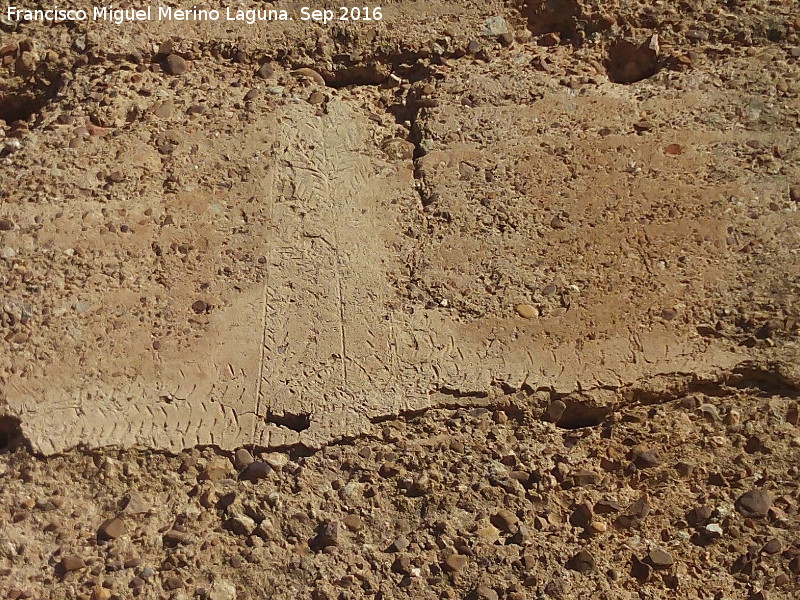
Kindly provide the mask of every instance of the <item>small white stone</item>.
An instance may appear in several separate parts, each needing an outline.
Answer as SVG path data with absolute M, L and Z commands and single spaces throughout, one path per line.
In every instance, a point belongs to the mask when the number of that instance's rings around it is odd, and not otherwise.
M 21 144 L 20 140 L 16 139 L 11 139 L 6 142 L 4 146 L 6 153 L 10 153 L 20 149 L 22 145 Z
M 266 463 L 270 465 L 273 469 L 277 470 L 281 469 L 288 464 L 289 460 L 288 455 L 278 452 L 274 452 L 268 454 L 264 459 Z
M 214 582 L 208 596 L 209 600 L 236 600 L 237 594 L 235 586 L 227 581 L 219 580 Z

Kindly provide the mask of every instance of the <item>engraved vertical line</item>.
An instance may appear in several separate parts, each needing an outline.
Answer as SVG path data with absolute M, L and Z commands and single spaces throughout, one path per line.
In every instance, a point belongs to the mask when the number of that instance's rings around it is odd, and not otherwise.
M 343 276 L 342 271 L 342 264 L 340 254 L 340 239 L 338 226 L 334 225 L 333 231 L 334 237 L 334 252 L 336 264 L 336 271 L 340 327 L 341 367 L 344 387 L 348 388 L 347 359 L 347 341 L 345 327 L 345 320 L 344 297 L 342 280 Z M 326 136 L 326 130 L 323 125 L 322 132 L 322 147 L 325 166 L 324 182 L 325 188 L 325 202 L 330 205 L 331 196 L 330 175 L 332 168 L 328 152 L 328 146 Z M 333 210 L 337 210 L 334 205 Z
M 270 268 L 267 265 L 262 294 L 262 312 L 261 325 L 262 327 L 260 343 L 258 375 L 256 387 L 255 410 L 255 416 L 251 441 L 251 447 L 255 447 L 256 439 L 258 435 L 259 421 L 262 417 L 262 391 L 265 363 L 265 356 L 267 332 L 267 326 L 269 283 Z M 267 190 L 268 198 L 267 222 L 271 223 L 272 219 L 274 187 L 275 169 L 271 166 L 269 170 Z M 270 255 L 271 251 L 266 253 Z

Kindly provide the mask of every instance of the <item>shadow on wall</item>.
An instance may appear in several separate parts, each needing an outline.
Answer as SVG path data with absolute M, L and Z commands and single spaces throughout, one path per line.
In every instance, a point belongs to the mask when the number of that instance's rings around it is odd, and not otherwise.
M 577 0 L 520 0 L 518 4 L 520 13 L 528 21 L 528 28 L 534 36 L 558 34 L 560 41 L 580 46 L 586 38 L 596 33 L 610 32 L 617 23 L 615 15 L 598 12 L 586 15 Z M 630 84 L 653 76 L 660 68 L 658 35 L 651 35 L 642 45 L 621 38 L 610 46 L 605 64 L 607 74 L 612 82 L 623 84 Z
M 7 452 L 12 452 L 25 445 L 25 441 L 21 429 L 21 424 L 20 420 L 14 417 L 6 416 L 0 416 L 0 454 Z
M 615 83 L 630 84 L 653 76 L 659 69 L 659 44 L 657 35 L 652 35 L 643 43 L 638 45 L 627 40 L 619 40 L 610 47 L 605 66 L 610 80 Z
M 39 63 L 23 60 L 31 53 L 17 51 L 18 55 L 12 68 L 14 76 L 5 78 L 0 77 L 0 118 L 8 124 L 18 121 L 27 121 L 42 110 L 50 102 L 54 99 L 64 84 L 62 75 L 48 67 L 47 63 Z
M 585 36 L 609 30 L 616 22 L 615 18 L 609 14 L 584 14 L 579 2 L 575 0 L 522 0 L 518 2 L 520 14 L 528 21 L 528 29 L 536 36 L 551 33 L 559 34 L 561 40 L 575 44 L 580 44 Z

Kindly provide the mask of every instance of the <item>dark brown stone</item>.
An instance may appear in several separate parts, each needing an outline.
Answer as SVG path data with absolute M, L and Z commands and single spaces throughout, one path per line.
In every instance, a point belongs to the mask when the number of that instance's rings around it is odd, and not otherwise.
M 315 545 L 320 548 L 339 545 L 339 524 L 336 522 L 326 522 L 319 527 L 318 534 L 315 540 Z
M 795 575 L 800 575 L 800 556 L 796 556 L 790 560 L 788 564 L 788 568 L 791 573 Z
M 586 502 L 580 504 L 574 509 L 569 518 L 569 523 L 575 527 L 587 528 L 591 522 L 593 517 L 593 511 L 591 505 Z
M 401 556 L 396 558 L 392 566 L 392 570 L 397 573 L 404 574 L 408 575 L 411 571 L 412 567 L 410 558 L 407 556 Z
M 688 523 L 692 525 L 701 525 L 706 523 L 711 517 L 713 513 L 713 508 L 706 506 L 698 506 L 689 511 L 686 518 Z
M 97 534 L 98 539 L 103 540 L 113 540 L 121 536 L 125 532 L 124 521 L 120 518 L 116 517 L 107 520 L 100 525 Z
M 168 591 L 180 589 L 184 586 L 182 579 L 174 575 L 170 575 L 164 580 L 163 584 L 163 588 Z
M 647 554 L 645 561 L 655 569 L 666 569 L 670 567 L 674 564 L 674 560 L 670 554 L 661 548 L 656 547 Z
M 180 544 L 187 544 L 190 540 L 190 536 L 186 533 L 175 530 L 169 530 L 163 534 L 162 539 L 164 544 L 172 546 Z
M 767 554 L 773 555 L 778 554 L 782 551 L 782 544 L 780 540 L 776 538 L 773 538 L 766 543 L 763 548 L 763 551 Z
M 652 577 L 652 567 L 646 563 L 641 561 L 635 557 L 632 559 L 631 570 L 631 576 L 635 578 L 640 584 L 646 583 Z
M 357 515 L 352 514 L 344 517 L 343 522 L 346 528 L 350 530 L 355 532 L 361 530 L 363 526 L 363 522 L 361 518 Z
M 751 490 L 740 496 L 736 501 L 735 505 L 738 512 L 748 518 L 761 518 L 766 517 L 771 506 L 772 500 L 768 492 L 760 490 Z
M 266 462 L 259 460 L 253 460 L 244 470 L 241 475 L 241 479 L 249 481 L 255 481 L 267 478 L 273 470 Z
M 622 507 L 615 501 L 606 499 L 604 500 L 599 500 L 594 506 L 594 511 L 598 514 L 608 514 L 622 511 Z
M 574 555 L 567 561 L 566 566 L 567 568 L 578 572 L 585 573 L 595 570 L 596 562 L 593 556 L 590 552 L 583 550 Z
M 274 68 L 272 67 L 271 63 L 265 62 L 267 63 L 262 64 L 256 72 L 257 76 L 263 79 L 267 79 L 273 76 L 274 72 Z
M 238 470 L 242 470 L 244 469 L 254 462 L 253 456 L 248 450 L 244 448 L 240 448 L 235 452 L 234 457 L 234 467 Z
M 657 467 L 662 463 L 662 458 L 660 452 L 654 449 L 650 449 L 637 452 L 634 462 L 639 469 L 645 469 Z
M 84 568 L 86 565 L 83 559 L 76 555 L 69 555 L 62 558 L 60 562 L 62 569 L 67 572 L 78 570 Z
M 519 519 L 513 512 L 505 509 L 501 509 L 494 515 L 490 519 L 491 523 L 500 530 L 508 533 L 512 533 L 515 525 L 516 525 Z

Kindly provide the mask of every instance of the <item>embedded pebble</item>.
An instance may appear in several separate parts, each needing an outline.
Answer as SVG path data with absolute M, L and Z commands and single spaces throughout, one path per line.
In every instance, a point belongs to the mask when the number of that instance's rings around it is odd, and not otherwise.
M 268 79 L 273 76 L 274 72 L 274 68 L 272 66 L 270 62 L 264 62 L 259 68 L 256 72 L 257 76 L 263 79 Z
M 475 598 L 482 600 L 498 600 L 499 596 L 497 592 L 493 589 L 485 585 L 482 585 L 477 587 L 474 593 Z
M 273 452 L 268 454 L 264 458 L 265 462 L 271 467 L 276 470 L 280 470 L 284 467 L 289 463 L 289 457 L 285 453 L 279 452 Z
M 166 590 L 171 591 L 183 588 L 184 584 L 183 580 L 179 577 L 175 575 L 170 575 L 165 578 L 163 584 L 163 588 Z
M 643 450 L 636 453 L 635 463 L 638 468 L 643 469 L 653 468 L 659 466 L 663 460 L 659 451 L 655 449 L 646 449 L 648 450 Z
M 129 494 L 125 500 L 123 512 L 130 515 L 139 515 L 144 514 L 150 511 L 151 507 L 150 505 L 139 492 L 134 491 Z
M 736 508 L 743 516 L 751 518 L 761 518 L 766 517 L 773 501 L 769 493 L 761 490 L 752 490 L 743 494 L 737 499 L 735 504 Z
M 301 79 L 304 79 L 312 82 L 318 85 L 322 86 L 326 85 L 325 79 L 316 70 L 309 68 L 300 68 L 292 71 L 292 74 Z
M 673 565 L 674 561 L 670 553 L 659 547 L 656 547 L 648 553 L 645 559 L 654 569 L 665 569 L 670 567 Z
M 404 536 L 398 536 L 392 543 L 390 549 L 391 552 L 401 552 L 407 549 L 410 544 L 409 540 Z
M 237 600 L 237 594 L 236 587 L 231 582 L 223 580 L 218 580 L 213 583 L 207 597 L 210 600 Z
M 516 524 L 518 523 L 519 519 L 513 512 L 505 509 L 501 509 L 491 517 L 491 523 L 500 530 L 507 533 L 512 533 Z
M 171 545 L 188 544 L 191 540 L 191 536 L 187 533 L 175 530 L 168 530 L 163 534 L 162 539 L 165 545 Z
M 167 74 L 176 76 L 185 73 L 188 67 L 187 60 L 176 54 L 169 54 L 162 63 L 162 68 Z
M 589 573 L 595 569 L 596 563 L 594 556 L 589 551 L 583 550 L 572 556 L 566 564 L 567 568 L 582 573 Z
M 351 531 L 356 532 L 361 530 L 363 526 L 363 522 L 361 518 L 357 515 L 352 514 L 344 517 L 343 524 Z
M 481 35 L 485 37 L 497 37 L 503 34 L 509 33 L 508 25 L 504 18 L 498 16 L 494 16 L 486 19 L 483 25 Z
M 69 555 L 61 558 L 60 564 L 63 570 L 67 572 L 82 569 L 86 567 L 84 560 L 80 557 L 76 555 Z
M 172 114 L 174 110 L 175 106 L 171 100 L 167 100 L 157 105 L 153 112 L 156 117 L 163 119 L 169 118 Z
M 234 457 L 234 467 L 240 471 L 244 469 L 254 462 L 254 459 L 252 455 L 248 450 L 244 448 L 240 448 L 235 452 Z
M 545 415 L 548 421 L 552 422 L 556 422 L 560 420 L 564 413 L 566 409 L 566 405 L 562 400 L 558 400 L 558 399 L 551 402 L 548 406 Z
M 273 471 L 269 464 L 259 460 L 253 460 L 243 471 L 241 475 L 241 479 L 249 481 L 258 481 L 267 478 Z
M 100 525 L 97 534 L 98 539 L 105 540 L 113 540 L 121 536 L 125 531 L 125 526 L 123 521 L 120 517 L 116 517 L 107 520 Z
M 459 572 L 467 565 L 468 557 L 458 553 L 452 553 L 445 559 L 444 564 L 445 569 L 450 572 Z
M 90 600 L 109 600 L 112 595 L 112 591 L 109 589 L 98 585 L 93 588 L 90 598 Z
M 229 459 L 222 457 L 217 457 L 208 462 L 208 463 L 201 473 L 201 478 L 210 481 L 218 481 L 233 475 L 233 465 Z
M 515 311 L 522 317 L 528 319 L 533 319 L 539 317 L 539 310 L 535 307 L 531 305 L 522 303 L 515 306 Z

